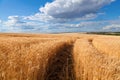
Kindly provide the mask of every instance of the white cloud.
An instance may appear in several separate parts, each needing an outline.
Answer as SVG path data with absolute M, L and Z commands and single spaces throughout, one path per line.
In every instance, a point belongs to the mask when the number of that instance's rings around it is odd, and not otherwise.
M 2 20 L 0 20 L 0 23 L 2 23 Z
M 2 20 L 0 20 L 0 24 L 2 24 Z
M 119 30 L 120 32 L 120 24 L 110 24 L 112 25 L 108 25 L 104 27 L 103 26 L 103 30 L 114 30 L 112 29 L 116 30 Z
M 4 26 L 11 27 L 18 27 L 27 26 L 25 27 L 33 26 L 37 26 L 39 24 L 37 23 L 38 24 L 34 23 L 36 22 L 24 21 L 24 19 L 18 16 L 9 16 L 8 19 L 8 21 L 4 21 L 3 24 Z
M 97 26 L 97 27 L 105 23 L 98 21 L 89 21 L 87 22 L 82 22 L 79 24 L 77 24 L 77 27 L 81 27 L 79 26 L 84 27 L 88 27 L 89 28 Z
M 2 24 L 0 25 L 2 25 L 0 29 L 0 31 L 4 32 L 2 31 L 13 32 L 34 32 L 39 31 L 40 33 L 43 29 L 47 29 L 47 28 L 44 23 L 42 23 L 35 21 L 28 21 L 30 20 L 26 21 L 22 18 L 24 17 L 16 16 L 9 16 L 7 21 L 2 21 Z
M 65 0 L 67 1 L 61 0 L 54 0 L 53 2 L 49 3 L 48 3 L 43 7 L 40 8 L 40 12 L 44 13 L 43 14 L 51 16 L 55 18 L 75 18 L 82 17 L 84 16 L 92 13 L 93 14 L 97 12 L 98 10 L 99 9 L 104 6 L 108 4 L 109 4 L 115 0 Z
M 53 19 L 53 17 L 52 16 L 44 15 L 46 14 L 37 13 L 34 15 L 28 16 L 24 16 L 24 19 L 28 20 L 32 20 L 43 21 L 45 22 Z
M 84 21 L 72 23 L 52 23 L 48 22 L 50 23 L 41 22 L 37 20 L 36 22 L 37 17 L 38 19 L 37 15 L 41 15 L 42 16 L 41 14 L 37 14 L 36 17 L 36 19 L 31 18 L 32 16 L 30 17 L 29 18 L 34 19 L 32 21 L 28 19 L 27 20 L 25 19 L 28 18 L 28 17 L 24 17 L 25 18 L 24 20 L 23 17 L 22 17 L 16 16 L 9 16 L 7 21 L 2 21 L 2 24 L 3 26 L 1 30 L 7 31 L 18 32 L 68 32 L 66 31 L 70 32 L 75 31 L 73 32 L 86 31 L 99 31 L 106 30 L 110 30 L 114 28 L 114 30 L 119 28 L 120 30 L 120 26 L 118 26 L 120 22 L 120 20 L 115 20 L 99 21 Z M 93 16 L 95 14 L 90 14 L 92 15 L 88 15 L 87 17 Z M 42 18 L 44 19 L 43 16 Z M 54 18 L 53 20 L 55 20 Z M 81 19 L 82 21 L 82 18 Z M 113 24 L 115 25 L 112 25 Z M 58 30 L 60 31 L 57 31 Z
M 4 26 L 3 29 L 3 30 L 10 31 L 27 32 L 25 31 L 32 32 L 51 32 L 58 31 L 58 30 L 63 32 L 70 31 L 78 31 L 87 30 L 85 31 L 94 30 L 98 30 L 102 29 L 102 26 L 110 23 L 110 21 L 86 21 L 88 20 L 95 19 L 97 16 L 102 15 L 104 14 L 96 12 L 102 7 L 108 4 L 109 4 L 115 0 L 65 0 L 53 0 L 53 2 L 45 4 L 45 6 L 40 8 L 40 12 L 36 13 L 35 15 L 27 16 L 9 16 L 7 21 L 0 21 L 0 23 Z M 111 21 L 112 24 L 113 23 L 119 23 L 119 21 Z M 106 27 L 107 29 L 107 26 Z
M 96 18 L 98 16 L 95 14 L 88 14 L 82 17 L 78 18 L 71 19 L 61 18 L 55 18 L 51 16 L 45 14 L 37 13 L 35 15 L 29 16 L 24 16 L 24 19 L 27 20 L 37 21 L 44 22 L 57 23 L 59 23 L 72 22 L 86 20 L 88 20 Z
M 100 15 L 103 15 L 103 13 L 97 13 L 98 10 L 102 7 L 109 4 L 114 1 L 116 0 L 65 0 L 67 1 L 61 0 L 54 0 L 54 1 L 50 3 L 46 3 L 44 7 L 40 7 L 40 12 L 39 12 L 34 15 L 29 16 L 25 16 L 25 18 L 23 19 L 30 20 L 34 20 L 43 22 L 58 23 L 56 22 L 62 23 L 75 21 L 90 20 L 95 18 Z
M 8 26 L 13 26 L 17 23 L 19 23 L 19 17 L 17 16 L 9 16 L 8 19 L 8 21 L 4 22 L 3 25 Z
M 59 18 L 55 19 L 57 18 L 54 18 L 51 16 L 39 13 L 34 14 L 36 15 L 29 16 L 25 16 L 24 19 L 27 20 L 37 21 L 44 22 L 48 22 L 52 23 L 61 22 L 59 23 L 65 22 L 70 20 L 66 19 L 62 19 L 62 20 Z
M 74 23 L 49 23 L 51 22 L 47 23 L 42 22 L 38 21 L 35 21 L 37 20 L 32 18 L 33 19 L 32 21 L 27 19 L 27 20 L 26 22 L 26 18 L 28 18 L 28 17 L 24 17 L 25 19 L 21 18 L 23 17 L 16 16 L 9 16 L 8 19 L 8 21 L 2 21 L 2 23 L 4 27 L 3 28 L 2 26 L 3 30 L 15 32 L 55 32 L 55 31 L 59 32 L 62 31 L 60 32 L 72 31 L 70 32 L 75 31 L 75 32 L 80 31 L 84 31 L 82 30 L 90 31 L 88 30 L 93 31 L 98 31 L 102 30 L 102 27 L 108 25 L 108 24 L 110 25 L 114 23 L 115 24 L 120 22 L 119 20 L 113 21 L 112 20 L 106 21 L 85 21 Z M 93 16 L 93 14 L 89 15 L 87 17 Z M 104 30 L 108 28 L 109 27 L 104 27 Z M 36 18 L 38 18 L 37 15 Z M 54 18 L 53 20 L 55 20 Z M 59 31 L 57 31 L 58 29 Z M 30 18 L 32 17 L 29 17 Z

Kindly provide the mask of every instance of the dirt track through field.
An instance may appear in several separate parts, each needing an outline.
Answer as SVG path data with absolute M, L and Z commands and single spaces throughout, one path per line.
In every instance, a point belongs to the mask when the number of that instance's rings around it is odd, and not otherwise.
M 81 75 L 79 74 L 81 73 L 77 74 L 76 75 L 75 69 L 74 71 L 76 64 L 75 66 L 74 55 L 77 54 L 73 52 L 75 46 L 76 48 L 76 44 L 74 43 L 78 42 L 77 44 L 83 39 L 78 39 L 71 45 L 65 45 L 55 53 L 57 53 L 57 55 L 52 57 L 49 61 L 53 63 L 48 63 L 49 68 L 47 68 L 47 72 L 45 76 L 47 78 L 44 80 L 94 80 L 92 79 L 98 80 L 102 80 L 106 79 L 107 80 L 112 79 L 110 80 L 115 79 L 117 79 L 115 78 L 119 76 L 116 76 L 116 74 L 119 75 L 119 73 L 114 73 L 114 69 L 118 69 L 116 68 L 118 67 L 113 67 L 112 63 L 113 63 L 118 62 L 115 60 L 115 62 L 114 61 L 114 59 L 110 59 L 105 56 L 98 50 L 94 47 L 93 42 L 94 39 L 87 39 L 88 44 L 90 47 L 89 49 L 88 47 L 88 52 L 91 47 L 93 51 L 93 53 L 92 55 L 90 50 L 90 53 L 89 51 L 87 55 L 83 53 L 79 53 L 82 55 L 83 55 L 87 56 L 84 58 L 86 59 L 85 63 L 88 59 L 88 63 L 80 64 L 80 63 L 78 64 L 77 62 L 78 67 L 79 66 L 87 67 L 82 69 L 78 68 L 77 72 L 81 71 L 84 73 Z M 82 57 L 78 56 L 78 59 L 82 60 Z M 89 70 L 86 72 L 84 72 L 84 70 Z M 110 62 L 110 60 L 113 60 L 113 62 Z M 88 71 L 91 70 L 92 67 L 93 68 L 92 71 Z M 82 76 L 84 74 L 86 74 L 86 76 Z M 111 76 L 115 75 L 114 78 Z M 96 72 L 96 73 L 93 74 L 91 73 Z M 107 69 L 108 67 L 111 69 Z M 77 59 L 76 56 L 75 59 Z M 40 80 L 40 78 L 37 79 Z M 110 70 L 112 70 L 113 68 L 113 71 Z M 80 43 L 79 45 L 81 45 Z M 90 62 L 89 60 L 90 58 Z M 104 65 L 104 67 L 102 66 Z M 106 68 L 104 69 L 102 68 Z M 100 72 L 99 70 L 100 68 Z M 92 63 L 94 64 L 91 64 Z M 78 77 L 79 76 L 81 77 Z
M 46 75 L 45 74 L 46 79 L 44 80 L 75 80 L 74 76 L 73 72 L 74 74 L 73 70 L 73 66 L 72 51 L 73 45 L 65 45 L 55 53 L 57 53 L 57 54 L 49 59 L 48 62 L 49 60 L 48 65 L 50 67 L 48 67 Z
M 45 80 L 77 80 L 76 77 L 74 69 L 74 65 L 73 54 L 73 50 L 75 42 L 79 40 L 78 38 L 76 41 L 74 41 L 72 45 L 67 45 L 67 44 L 63 46 L 63 47 L 58 50 L 57 49 L 56 55 L 51 57 L 48 61 L 49 61 L 47 65 L 50 67 L 46 68 L 47 69 L 46 73 L 47 72 L 45 75 Z M 88 42 L 89 42 L 91 46 L 93 46 L 92 41 L 92 39 L 88 40 Z M 41 80 L 39 76 L 39 72 L 38 74 L 38 78 L 36 79 Z

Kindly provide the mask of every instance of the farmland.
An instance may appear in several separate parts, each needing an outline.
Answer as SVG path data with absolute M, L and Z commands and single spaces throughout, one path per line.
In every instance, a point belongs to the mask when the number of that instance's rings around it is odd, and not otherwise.
M 94 35 L 92 34 L 66 33 L 56 34 L 25 34 L 5 33 L 1 33 L 0 36 L 0 80 L 120 80 L 120 37 L 118 36 Z

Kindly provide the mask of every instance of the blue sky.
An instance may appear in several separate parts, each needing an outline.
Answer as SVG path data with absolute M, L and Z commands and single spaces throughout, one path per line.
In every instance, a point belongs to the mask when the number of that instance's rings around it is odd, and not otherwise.
M 40 7 L 45 5 L 46 2 L 50 2 L 53 0 L 0 0 L 0 18 L 5 19 L 7 19 L 8 16 L 13 15 L 25 16 L 34 14 L 38 12 Z
M 120 4 L 120 0 L 0 0 L 0 32 L 14 32 L 39 33 L 45 33 L 64 32 L 82 32 L 101 31 L 120 31 Z

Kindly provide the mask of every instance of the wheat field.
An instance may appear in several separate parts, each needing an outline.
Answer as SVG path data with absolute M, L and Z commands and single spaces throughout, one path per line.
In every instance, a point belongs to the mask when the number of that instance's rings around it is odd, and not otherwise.
M 120 37 L 118 36 L 109 36 L 86 34 L 72 33 L 52 34 L 25 34 L 1 33 L 0 36 L 0 80 L 120 80 Z

